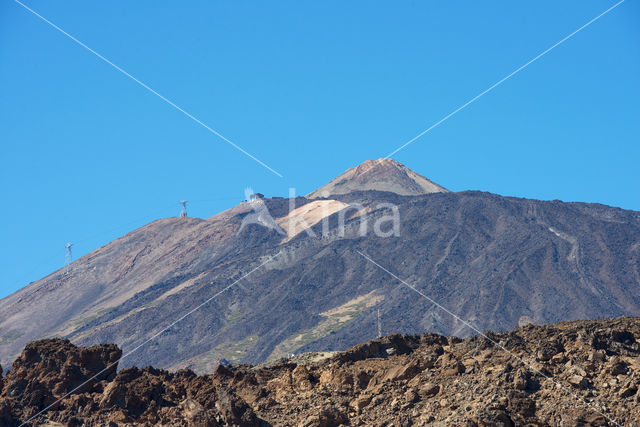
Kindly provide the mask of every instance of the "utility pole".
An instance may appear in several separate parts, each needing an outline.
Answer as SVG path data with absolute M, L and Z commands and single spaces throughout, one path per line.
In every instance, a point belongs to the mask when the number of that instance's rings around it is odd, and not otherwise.
M 65 273 L 67 273 L 70 271 L 72 260 L 73 262 L 71 247 L 72 247 L 72 243 L 67 243 L 65 246 L 66 251 L 65 258 Z
M 378 307 L 377 312 L 377 337 L 380 338 L 382 337 L 382 329 L 380 313 L 380 309 Z

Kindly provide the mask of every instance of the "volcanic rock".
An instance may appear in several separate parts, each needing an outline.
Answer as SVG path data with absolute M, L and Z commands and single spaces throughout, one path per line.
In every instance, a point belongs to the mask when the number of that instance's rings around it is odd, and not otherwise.
M 520 425 L 633 425 L 640 421 L 638 386 L 640 380 L 639 317 L 558 323 L 545 326 L 526 326 L 504 334 L 487 333 L 498 346 L 484 338 L 452 339 L 432 334 L 419 336 L 397 335 L 381 338 L 324 358 L 296 357 L 256 366 L 242 365 L 220 366 L 213 375 L 198 376 L 187 370 L 172 372 L 151 368 L 128 368 L 116 373 L 109 367 L 120 358 L 120 351 L 113 345 L 79 348 L 63 340 L 43 340 L 28 344 L 4 380 L 0 393 L 0 425 L 12 427 L 28 421 L 33 425 L 135 425 L 236 426 L 301 425 L 305 426 L 382 425 L 416 426 L 433 425 L 505 426 Z M 541 342 L 553 342 L 558 353 L 546 361 L 539 361 Z M 618 334 L 600 333 L 605 327 L 625 332 L 626 339 L 620 340 Z M 425 355 L 438 355 L 436 362 L 425 366 Z M 93 377 L 97 378 L 74 391 L 77 384 Z M 394 348 L 398 354 L 389 356 L 385 351 Z M 567 362 L 557 364 L 558 356 L 562 355 Z M 459 366 L 473 366 L 473 372 Z

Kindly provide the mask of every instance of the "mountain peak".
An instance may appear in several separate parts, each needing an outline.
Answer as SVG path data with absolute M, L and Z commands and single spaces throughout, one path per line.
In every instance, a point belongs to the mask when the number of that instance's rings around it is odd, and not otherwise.
M 449 191 L 396 161 L 388 158 L 382 158 L 377 160 L 367 160 L 355 167 L 349 169 L 322 187 L 307 195 L 307 198 L 319 198 L 359 191 L 374 190 L 391 192 L 402 195 L 417 195 Z

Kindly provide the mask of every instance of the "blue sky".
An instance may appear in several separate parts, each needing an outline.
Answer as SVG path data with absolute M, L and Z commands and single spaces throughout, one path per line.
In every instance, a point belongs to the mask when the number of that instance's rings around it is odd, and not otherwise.
M 210 2 L 122 1 L 101 2 L 25 0 L 24 3 L 280 172 L 284 178 L 277 177 L 12 1 L 0 2 L 0 182 L 3 197 L 0 298 L 63 265 L 65 242 L 74 242 L 74 256 L 82 255 L 153 219 L 179 213 L 178 200 L 187 199 L 191 216 L 208 217 L 239 202 L 247 185 L 267 195 L 286 196 L 289 186 L 304 195 L 348 168 L 384 156 L 615 3 L 605 0 L 512 2 L 440 1 L 375 2 L 369 1 Z M 640 211 L 640 3 L 629 0 L 393 157 L 450 190 L 482 190 L 510 196 L 596 202 Z

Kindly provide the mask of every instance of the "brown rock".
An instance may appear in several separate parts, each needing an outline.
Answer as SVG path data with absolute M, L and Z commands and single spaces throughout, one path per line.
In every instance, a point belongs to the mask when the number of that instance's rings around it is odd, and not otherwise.
M 353 405 L 355 408 L 360 410 L 366 407 L 371 402 L 372 398 L 372 396 L 368 395 L 361 395 L 354 401 Z
M 587 375 L 586 370 L 578 366 L 573 366 L 570 371 L 575 374 L 585 377 Z
M 29 381 L 37 381 L 46 388 L 52 391 L 55 396 L 63 395 L 73 390 L 77 393 L 90 389 L 92 385 L 101 380 L 112 378 L 115 374 L 117 367 L 117 363 L 122 353 L 115 345 L 102 345 L 84 348 L 74 346 L 69 340 L 53 339 L 47 339 L 28 343 L 21 355 L 14 362 L 12 368 L 12 375 L 21 377 Z M 81 385 L 80 389 L 74 390 Z
M 442 346 L 438 346 L 434 349 L 430 349 L 423 354 L 422 360 L 422 364 L 425 369 L 433 368 L 435 365 L 438 359 L 443 352 Z
M 430 334 L 403 342 L 403 336 L 393 337 L 393 348 L 398 349 L 398 356 L 386 357 L 383 351 L 392 341 L 380 340 L 362 348 L 371 356 L 351 358 L 340 354 L 330 359 L 294 363 L 287 361 L 253 367 L 242 365 L 219 368 L 214 375 L 197 376 L 189 371 L 169 372 L 151 368 L 128 368 L 63 399 L 35 421 L 33 425 L 170 425 L 216 427 L 223 425 L 294 425 L 321 426 L 358 425 L 421 425 L 428 422 L 437 425 L 575 425 L 633 425 L 640 417 L 636 362 L 640 354 L 640 347 L 628 337 L 620 344 L 604 332 L 599 335 L 604 350 L 614 355 L 604 364 L 593 352 L 593 347 L 576 342 L 576 329 L 583 328 L 586 341 L 599 324 L 626 323 L 624 330 L 640 336 L 640 319 L 624 319 L 566 322 L 557 325 L 535 326 L 491 336 L 519 356 L 539 347 L 541 341 L 558 342 L 566 349 L 564 366 L 528 360 L 538 368 L 547 367 L 549 374 L 559 379 L 566 378 L 572 387 L 588 389 L 581 393 L 588 405 L 576 405 L 575 397 L 555 385 L 553 380 L 533 376 L 528 369 L 514 365 L 513 357 L 485 340 L 474 337 L 466 340 L 445 340 L 446 353 L 442 353 L 432 369 L 425 369 L 424 354 L 432 350 L 438 338 Z M 3 379 L 4 386 L 0 396 L 0 426 L 15 426 L 54 400 L 53 392 L 69 385 L 61 377 L 94 370 L 82 366 L 72 369 L 82 350 L 65 342 L 49 354 L 41 348 L 21 359 L 23 365 Z M 456 368 L 462 360 L 474 369 Z M 621 364 L 625 365 L 625 373 L 613 374 Z M 590 390 L 589 377 L 596 387 Z M 599 416 L 603 411 L 611 420 Z M 443 375 L 449 369 L 456 374 Z
M 216 420 L 214 415 L 208 411 L 199 403 L 191 399 L 186 399 L 180 403 L 180 408 L 182 409 L 184 416 L 190 425 L 202 427 L 217 427 L 221 425 Z
M 465 368 L 463 364 L 459 361 L 456 361 L 446 367 L 442 369 L 442 375 L 447 376 L 454 376 L 465 372 Z
M 366 389 L 368 386 L 370 380 L 371 380 L 372 376 L 369 372 L 361 371 L 357 373 L 354 375 L 355 383 L 358 387 L 362 389 Z
M 563 353 L 559 353 L 555 355 L 550 359 L 551 364 L 552 363 L 558 365 L 558 364 L 562 364 L 568 361 L 568 359 Z
M 234 374 L 231 368 L 227 366 L 223 365 L 218 365 L 215 370 L 214 372 L 214 376 L 216 377 L 223 378 L 232 378 Z
M 505 401 L 504 407 L 507 407 L 510 413 L 516 414 L 523 419 L 528 419 L 535 416 L 536 408 L 536 403 L 527 393 L 519 391 L 514 392 L 510 392 L 508 398 L 506 403 Z
M 539 345 L 537 349 L 536 354 L 537 358 L 542 361 L 549 361 L 552 357 L 556 355 L 562 351 L 562 347 L 556 342 L 544 342 Z
M 294 387 L 300 390 L 311 390 L 313 387 L 313 379 L 309 371 L 305 365 L 298 365 L 292 372 L 292 379 Z
M 382 381 L 405 381 L 409 380 L 415 376 L 421 371 L 419 362 L 416 359 L 406 364 L 402 364 L 394 367 L 389 370 L 384 377 Z
M 311 424 L 319 427 L 333 427 L 348 423 L 348 418 L 343 411 L 337 408 L 333 407 L 329 407 L 322 410 L 317 417 L 317 424 Z
M 526 371 L 524 369 L 520 368 L 521 369 L 518 369 L 514 375 L 513 384 L 514 382 L 514 387 L 519 390 L 523 390 L 527 389 L 528 385 L 528 375 Z
M 57 398 L 69 393 L 78 394 L 92 390 L 99 381 L 111 379 L 114 375 L 117 368 L 117 363 L 122 353 L 115 345 L 102 345 L 84 348 L 76 347 L 67 340 L 55 339 L 47 339 L 28 343 L 20 356 L 14 361 L 11 372 L 5 379 L 4 393 L 13 398 L 15 405 L 21 408 L 33 408 L 37 412 L 55 402 Z
M 353 377 L 346 372 L 334 364 L 327 369 L 323 371 L 320 375 L 320 383 L 324 385 L 339 386 L 347 386 L 353 384 Z
M 407 390 L 404 394 L 404 400 L 409 403 L 412 403 L 418 400 L 419 397 L 414 390 Z
M 627 363 L 625 362 L 617 356 L 613 356 L 607 364 L 607 371 L 612 375 L 622 375 L 626 374 L 627 370 Z
M 480 409 L 473 420 L 473 425 L 481 427 L 492 427 L 497 426 L 506 427 L 510 427 L 515 425 L 513 421 L 505 411 L 497 409 L 492 410 Z
M 628 385 L 630 386 L 623 387 L 618 394 L 619 396 L 623 398 L 627 398 L 632 396 L 636 394 L 638 388 L 634 385 Z
M 465 372 L 465 368 L 458 358 L 450 353 L 445 353 L 439 358 L 438 362 L 441 368 L 441 374 L 445 376 L 454 376 Z
M 472 373 L 477 371 L 480 367 L 480 363 L 475 359 L 473 358 L 466 358 L 462 363 L 464 367 L 464 372 L 468 373 Z
M 589 354 L 588 359 L 591 362 L 603 362 L 606 358 L 606 352 L 603 350 L 594 350 Z
M 252 408 L 247 405 L 247 403 L 234 394 L 232 390 L 228 388 L 225 388 L 218 391 L 218 401 L 216 404 L 216 408 L 220 413 L 224 422 L 228 425 L 235 425 L 241 427 L 259 426 L 264 424 L 264 422 L 258 418 Z
M 568 381 L 573 387 L 582 389 L 587 387 L 588 383 L 588 382 L 583 376 L 576 374 L 569 376 Z
M 425 383 L 420 387 L 418 392 L 420 396 L 427 397 L 435 396 L 439 391 L 440 390 L 440 386 L 439 385 L 427 382 L 428 383 Z

